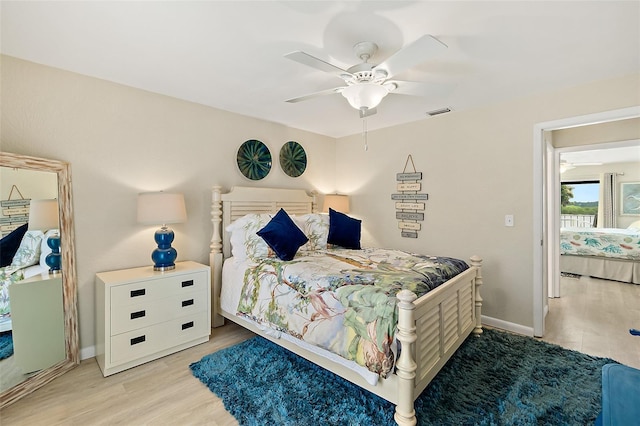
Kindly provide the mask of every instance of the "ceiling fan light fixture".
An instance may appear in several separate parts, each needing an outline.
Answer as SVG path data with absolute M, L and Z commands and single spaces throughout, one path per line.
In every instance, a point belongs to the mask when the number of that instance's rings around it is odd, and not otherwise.
M 562 174 L 569 170 L 576 168 L 572 165 L 565 163 L 561 163 L 560 166 L 560 173 Z
M 378 84 L 370 83 L 361 83 L 359 84 L 351 85 L 345 88 L 341 93 L 348 101 L 351 106 L 357 110 L 361 110 L 364 108 L 369 109 L 377 107 L 385 96 L 391 91 L 386 87 Z

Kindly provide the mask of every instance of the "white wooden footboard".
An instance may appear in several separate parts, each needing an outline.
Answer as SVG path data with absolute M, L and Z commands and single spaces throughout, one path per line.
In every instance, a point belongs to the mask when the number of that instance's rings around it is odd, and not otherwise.
M 224 227 L 240 213 L 232 211 L 234 202 L 241 206 L 241 213 L 266 213 L 265 200 L 272 203 L 271 212 L 275 213 L 283 200 L 288 206 L 301 212 L 311 209 L 312 198 L 300 190 L 242 188 L 233 196 L 231 192 L 222 196 L 220 186 L 213 186 L 212 215 L 213 229 L 210 258 L 213 290 L 213 308 L 212 323 L 214 327 L 223 325 L 225 317 L 276 343 L 396 405 L 395 420 L 399 425 L 416 425 L 414 402 L 462 343 L 471 333 L 482 334 L 481 317 L 482 301 L 479 288 L 482 284 L 481 258 L 472 256 L 470 269 L 455 277 L 418 299 L 412 292 L 404 290 L 398 293 L 398 327 L 397 338 L 402 346 L 401 354 L 396 364 L 396 372 L 385 379 L 380 379 L 376 386 L 371 385 L 355 372 L 292 343 L 265 335 L 252 323 L 229 312 L 223 312 L 220 308 L 219 298 L 221 287 L 223 253 L 228 254 L 230 248 L 222 246 L 228 244 L 228 235 L 223 237 Z M 255 212 L 251 207 L 257 200 Z
M 398 399 L 394 418 L 399 425 L 416 425 L 414 402 L 469 335 L 473 332 L 480 334 L 482 330 L 478 317 L 482 306 L 478 288 L 481 284 L 481 259 L 475 255 L 471 260 L 472 267 L 417 300 L 414 294 L 405 290 L 398 293 L 399 320 L 397 338 L 402 344 L 401 354 L 396 365 L 398 379 Z

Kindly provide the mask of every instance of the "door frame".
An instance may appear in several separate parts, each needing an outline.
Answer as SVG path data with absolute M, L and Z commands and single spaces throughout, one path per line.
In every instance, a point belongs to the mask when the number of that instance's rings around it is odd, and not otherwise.
M 547 294 L 549 285 L 556 286 L 555 280 L 559 278 L 559 262 L 549 259 L 559 259 L 559 248 L 555 242 L 555 233 L 556 221 L 559 221 L 559 153 L 545 137 L 549 131 L 640 117 L 640 106 L 624 108 L 534 124 L 533 133 L 533 209 L 533 314 L 534 336 L 540 337 L 544 335 L 545 326 L 544 322 L 548 307 Z

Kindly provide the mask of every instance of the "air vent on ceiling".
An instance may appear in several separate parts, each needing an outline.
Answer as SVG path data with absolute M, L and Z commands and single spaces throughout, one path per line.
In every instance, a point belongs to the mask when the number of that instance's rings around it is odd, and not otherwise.
M 451 112 L 451 109 L 449 108 L 443 108 L 439 109 L 427 112 L 426 114 L 430 116 L 433 116 L 446 113 Z

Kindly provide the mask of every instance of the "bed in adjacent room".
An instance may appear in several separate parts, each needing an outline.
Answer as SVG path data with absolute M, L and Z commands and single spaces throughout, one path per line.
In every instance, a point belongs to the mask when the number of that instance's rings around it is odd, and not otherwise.
M 469 334 L 482 332 L 480 321 L 481 300 L 479 288 L 482 283 L 480 268 L 481 259 L 474 256 L 469 264 L 461 260 L 385 249 L 360 247 L 360 221 L 339 212 L 330 211 L 329 215 L 313 213 L 314 199 L 301 190 L 236 187 L 224 195 L 219 187 L 214 187 L 212 207 L 213 230 L 210 263 L 212 269 L 214 326 L 222 325 L 225 318 L 235 322 L 395 404 L 395 419 L 400 424 L 415 424 L 414 401 Z
M 626 229 L 610 228 L 581 228 L 573 227 L 561 229 L 560 240 L 560 271 L 562 272 L 636 284 L 640 284 L 640 230 L 633 225 Z

